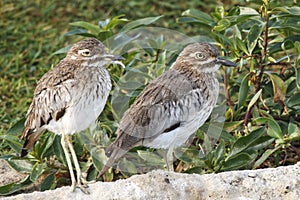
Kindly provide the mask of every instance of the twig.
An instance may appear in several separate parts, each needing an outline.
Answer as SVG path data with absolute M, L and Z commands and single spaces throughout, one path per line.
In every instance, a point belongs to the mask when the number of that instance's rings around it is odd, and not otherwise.
M 265 64 L 264 66 L 262 63 L 266 63 L 265 62 L 267 58 L 267 54 L 268 38 L 268 24 L 269 18 L 268 14 L 267 7 L 265 7 L 265 9 L 262 14 L 264 14 L 265 27 L 263 37 L 263 46 L 262 59 L 260 63 L 261 63 L 259 67 L 260 72 L 256 78 L 255 83 L 255 93 L 256 93 L 260 90 L 261 86 L 261 81 L 263 76 Z M 246 133 L 245 132 L 245 130 L 250 119 L 253 108 L 255 104 L 254 104 L 247 110 L 245 118 L 243 125 L 244 127 L 242 131 L 242 134 Z M 266 6 L 268 5 L 264 5 Z

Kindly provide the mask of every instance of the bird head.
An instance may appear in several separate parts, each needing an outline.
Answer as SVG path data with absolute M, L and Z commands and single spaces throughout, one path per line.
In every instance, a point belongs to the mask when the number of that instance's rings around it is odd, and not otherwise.
M 107 53 L 106 48 L 103 43 L 94 38 L 90 38 L 78 42 L 72 46 L 67 55 L 67 57 L 71 58 L 72 60 L 81 61 L 84 65 L 93 67 L 94 66 L 102 66 L 111 63 L 115 63 L 120 65 L 123 67 L 125 67 L 123 63 L 119 61 L 123 60 L 125 59 L 121 56 L 115 55 Z
M 220 53 L 218 49 L 213 45 L 208 43 L 195 43 L 189 45 L 185 47 L 178 57 L 176 62 L 183 63 L 182 66 L 191 67 L 198 71 L 202 72 L 211 73 L 219 69 L 220 65 L 231 66 L 236 66 L 236 64 L 235 63 L 220 57 Z

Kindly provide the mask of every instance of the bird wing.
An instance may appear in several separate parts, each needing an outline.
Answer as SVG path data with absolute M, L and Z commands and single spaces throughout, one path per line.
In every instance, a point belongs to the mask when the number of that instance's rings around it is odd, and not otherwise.
M 203 88 L 199 88 L 197 81 L 191 80 L 191 76 L 188 74 L 181 74 L 173 70 L 169 70 L 149 84 L 137 98 L 128 111 L 126 111 L 120 122 L 119 128 L 117 132 L 118 136 L 116 140 L 107 151 L 108 153 L 112 151 L 115 146 L 127 150 L 135 146 L 142 145 L 144 139 L 148 138 L 149 139 L 154 138 L 161 134 L 171 131 L 179 127 L 181 123 L 183 123 L 193 119 L 201 108 L 203 104 L 202 92 Z
M 26 139 L 22 149 L 21 156 L 25 156 L 37 140 L 42 132 L 46 129 L 44 126 L 48 124 L 52 120 L 58 121 L 65 113 L 69 103 L 72 97 L 70 89 L 77 83 L 74 79 L 74 72 L 75 68 L 74 65 L 64 65 L 64 61 L 61 61 L 57 66 L 50 71 L 45 74 L 40 80 L 35 90 L 33 100 L 28 110 L 27 114 L 27 118 L 25 122 L 25 126 L 20 139 Z

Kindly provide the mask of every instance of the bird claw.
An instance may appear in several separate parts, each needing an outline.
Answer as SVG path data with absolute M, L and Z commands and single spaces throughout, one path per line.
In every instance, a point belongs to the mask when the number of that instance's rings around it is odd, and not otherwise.
M 90 194 L 88 190 L 87 191 L 88 185 L 81 182 L 80 182 L 76 184 L 72 184 L 71 187 L 71 191 L 74 192 L 75 190 L 75 188 L 79 188 L 82 192 L 86 194 Z
M 89 185 L 81 184 L 77 184 L 77 186 L 82 192 L 86 194 L 90 194 L 88 190 L 86 189 L 88 186 Z
M 86 194 L 90 194 L 88 190 L 87 191 L 88 185 L 88 184 L 96 182 L 94 181 L 87 181 L 85 178 L 81 177 L 80 177 L 79 181 L 76 182 L 78 183 L 74 182 L 72 183 L 71 187 L 71 191 L 74 192 L 75 190 L 75 188 L 79 188 L 82 192 Z

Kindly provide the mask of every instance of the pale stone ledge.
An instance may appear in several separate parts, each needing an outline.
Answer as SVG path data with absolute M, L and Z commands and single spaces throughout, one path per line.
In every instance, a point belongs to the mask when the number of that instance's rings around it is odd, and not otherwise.
M 36 192 L 3 198 L 7 200 L 45 200 L 58 200 L 70 199 L 74 200 L 85 199 L 97 200 L 102 199 L 155 199 L 167 199 L 182 200 L 186 199 L 190 200 L 211 199 L 222 199 L 255 200 L 260 199 L 273 200 L 282 199 L 287 200 L 300 199 L 300 163 L 290 166 L 267 169 L 235 171 L 213 174 L 200 175 L 194 174 L 182 174 L 157 170 L 159 171 L 153 171 L 143 175 L 136 175 L 124 180 L 119 180 L 115 182 L 98 182 L 89 185 L 90 195 L 85 195 L 78 189 L 73 193 L 70 192 L 70 187 L 63 187 L 55 190 L 42 192 Z

